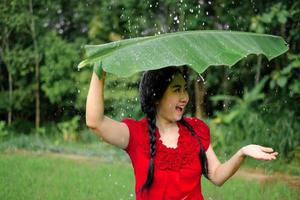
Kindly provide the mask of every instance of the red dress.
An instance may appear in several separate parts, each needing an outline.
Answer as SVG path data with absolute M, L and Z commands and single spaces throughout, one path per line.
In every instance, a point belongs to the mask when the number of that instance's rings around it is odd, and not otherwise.
M 177 146 L 177 148 L 169 148 L 164 145 L 160 139 L 158 128 L 156 132 L 156 154 L 154 158 L 154 178 L 151 188 L 141 192 L 141 189 L 147 177 L 149 162 L 149 137 L 146 118 L 139 121 L 131 119 L 124 119 L 123 121 L 129 128 L 130 134 L 130 138 L 128 146 L 125 150 L 128 154 L 132 162 L 136 183 L 135 187 L 136 197 L 137 200 L 161 200 L 165 199 L 170 200 L 177 200 L 181 199 L 188 200 L 204 200 L 201 191 L 201 166 L 199 158 L 200 145 L 198 141 L 185 126 L 178 122 L 177 124 L 179 128 L 179 136 Z M 196 118 L 190 118 L 186 117 L 185 119 L 194 129 L 196 133 L 200 138 L 206 152 L 210 143 L 210 134 L 208 126 L 202 121 Z

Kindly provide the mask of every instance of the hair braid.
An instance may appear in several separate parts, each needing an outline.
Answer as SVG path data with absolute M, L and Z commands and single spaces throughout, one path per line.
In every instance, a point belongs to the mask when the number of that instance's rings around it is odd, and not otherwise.
M 207 159 L 206 155 L 205 150 L 199 136 L 196 133 L 191 125 L 182 117 L 180 121 L 180 123 L 181 123 L 191 132 L 192 136 L 196 137 L 200 145 L 200 149 L 199 156 L 202 168 L 203 175 L 208 179 L 209 179 L 208 174 L 208 166 Z
M 150 143 L 150 161 L 148 169 L 148 173 L 146 181 L 142 187 L 142 191 L 144 191 L 146 189 L 150 188 L 153 182 L 154 172 L 154 157 L 156 153 L 156 122 L 155 113 L 155 109 L 151 110 L 151 112 L 147 114 L 148 127 Z

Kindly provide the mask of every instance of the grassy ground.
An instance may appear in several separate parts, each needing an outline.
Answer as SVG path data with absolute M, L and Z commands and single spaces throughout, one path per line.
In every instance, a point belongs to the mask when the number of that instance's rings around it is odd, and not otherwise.
M 134 181 L 133 172 L 130 164 L 125 161 L 109 161 L 100 156 L 96 158 L 83 156 L 62 154 L 57 154 L 41 152 L 15 151 L 11 152 L 3 151 L 0 154 L 0 199 L 73 199 L 102 199 L 106 200 L 115 199 L 134 199 Z M 296 190 L 289 187 L 285 183 L 267 184 L 262 185 L 254 181 L 246 181 L 242 179 L 234 178 L 220 187 L 215 187 L 203 178 L 203 193 L 207 200 L 224 200 L 228 199 L 259 200 L 259 199 L 270 200 L 282 199 L 289 200 L 297 200 L 297 195 Z

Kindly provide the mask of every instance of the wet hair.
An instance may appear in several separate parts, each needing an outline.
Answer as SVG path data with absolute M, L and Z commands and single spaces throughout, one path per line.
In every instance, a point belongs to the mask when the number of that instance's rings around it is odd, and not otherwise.
M 156 104 L 163 96 L 169 85 L 173 79 L 177 74 L 181 74 L 187 83 L 187 75 L 186 70 L 181 71 L 179 67 L 168 67 L 156 70 L 150 70 L 145 72 L 142 76 L 140 83 L 139 88 L 141 107 L 142 110 L 145 114 L 147 119 L 150 145 L 150 159 L 147 178 L 141 189 L 143 191 L 150 188 L 153 182 L 154 174 L 154 157 L 156 153 Z M 201 163 L 203 175 L 208 179 L 208 169 L 207 160 L 204 148 L 199 137 L 195 132 L 192 126 L 182 117 L 179 122 L 182 124 L 191 132 L 192 136 L 196 137 L 200 144 L 200 148 L 199 157 Z

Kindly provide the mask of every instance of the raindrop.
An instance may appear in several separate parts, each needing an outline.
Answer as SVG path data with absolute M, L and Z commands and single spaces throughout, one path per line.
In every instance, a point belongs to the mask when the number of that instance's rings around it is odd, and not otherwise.
M 198 74 L 197 82 L 201 82 L 199 81 L 205 82 L 205 80 L 201 74 Z
M 178 17 L 176 16 L 175 15 L 174 20 L 178 20 Z
M 189 10 L 192 14 L 194 11 L 193 9 L 189 9 Z
M 209 14 L 209 12 L 207 10 L 206 13 L 207 17 Z
M 208 4 L 211 5 L 213 3 L 210 1 L 208 1 Z
M 80 90 L 76 91 L 79 93 L 80 93 Z
M 152 8 L 152 4 L 150 4 L 149 7 Z
M 227 77 L 227 80 L 230 80 L 230 77 Z

